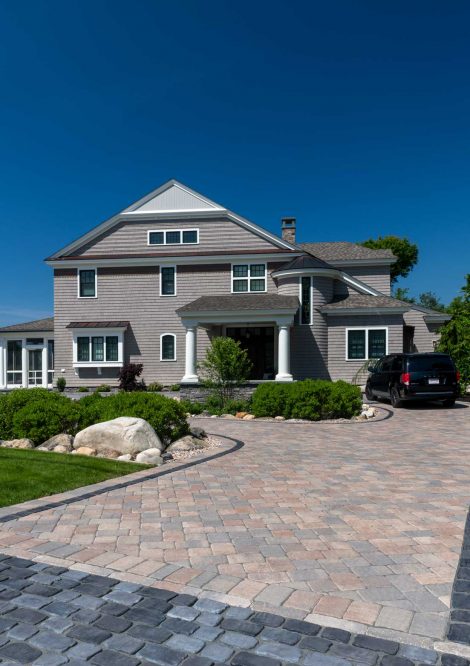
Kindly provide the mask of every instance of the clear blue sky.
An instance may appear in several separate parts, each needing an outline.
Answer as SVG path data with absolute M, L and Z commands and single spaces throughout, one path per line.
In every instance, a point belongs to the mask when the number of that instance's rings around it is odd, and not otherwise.
M 277 233 L 282 215 L 297 216 L 299 240 L 360 240 L 381 234 L 407 235 L 420 246 L 420 263 L 405 284 L 414 293 L 431 289 L 447 302 L 456 294 L 470 268 L 470 73 L 470 3 L 425 1 L 245 2 L 182 0 L 48 2 L 5 0 L 0 3 L 0 108 L 1 200 L 0 324 L 12 323 L 52 313 L 52 271 L 42 263 L 43 258 L 172 176 Z

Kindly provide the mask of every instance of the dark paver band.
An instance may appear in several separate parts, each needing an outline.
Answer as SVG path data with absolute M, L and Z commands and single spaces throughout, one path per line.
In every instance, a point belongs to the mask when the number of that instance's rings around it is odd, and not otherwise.
M 294 664 L 322 666 L 347 666 L 354 664 L 368 666 L 470 666 L 470 662 L 463 658 L 397 642 L 353 633 L 293 619 L 288 619 L 276 614 L 229 606 L 218 601 L 117 580 L 0 554 L 0 664 L 33 664 L 37 666 L 54 666 L 90 663 L 100 666 L 147 666 L 154 663 L 163 666 L 209 666 L 224 663 L 236 666 L 279 666 L 283 664 Z
M 461 554 L 453 586 L 451 601 L 451 609 L 447 634 L 447 638 L 451 641 L 470 645 L 470 511 L 468 512 L 464 532 Z

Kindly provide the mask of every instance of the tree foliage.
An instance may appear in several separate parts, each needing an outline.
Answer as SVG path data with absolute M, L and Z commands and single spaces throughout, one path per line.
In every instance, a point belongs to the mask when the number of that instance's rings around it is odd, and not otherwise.
M 213 389 L 215 394 L 220 401 L 221 407 L 225 407 L 228 401 L 233 399 L 234 389 L 249 378 L 252 366 L 246 351 L 241 347 L 240 342 L 236 341 L 229 337 L 216 337 L 212 339 L 210 347 L 207 349 L 205 359 L 198 365 L 203 373 L 203 379 L 205 384 Z
M 392 235 L 381 237 L 380 235 L 377 239 L 369 239 L 360 243 L 364 246 L 373 249 L 390 249 L 397 258 L 397 261 L 391 265 L 391 281 L 393 285 L 400 277 L 404 278 L 407 277 L 418 261 L 418 246 L 406 238 L 402 238 Z
M 412 304 L 424 307 L 439 312 L 447 312 L 447 308 L 435 293 L 430 291 L 421 293 L 418 298 L 409 295 L 409 289 L 405 288 L 399 287 L 394 290 L 393 296 L 397 299 Z
M 441 335 L 438 347 L 439 351 L 449 353 L 452 357 L 461 375 L 461 386 L 464 391 L 470 384 L 470 274 L 466 274 L 466 284 L 462 287 L 460 295 L 453 299 L 448 308 L 448 312 L 452 315 L 452 319 L 444 324 L 441 330 Z

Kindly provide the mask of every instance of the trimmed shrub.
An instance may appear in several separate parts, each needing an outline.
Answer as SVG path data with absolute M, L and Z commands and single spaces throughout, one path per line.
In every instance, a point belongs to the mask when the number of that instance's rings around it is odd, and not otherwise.
M 57 390 L 60 392 L 64 392 L 66 385 L 66 378 L 61 376 L 57 378 L 56 383 Z
M 107 392 L 111 392 L 111 386 L 107 384 L 102 384 L 95 388 L 95 393 Z
M 203 407 L 212 414 L 219 415 L 227 413 L 228 414 L 235 414 L 242 411 L 249 411 L 249 402 L 242 399 L 230 399 L 223 403 L 218 395 L 210 395 L 204 403 Z
M 170 386 L 170 390 L 176 392 L 180 391 L 180 385 L 178 384 L 174 384 Z
M 186 411 L 179 402 L 161 395 L 144 392 L 136 392 L 128 393 L 123 392 L 104 397 L 96 393 L 80 400 L 80 430 L 92 424 L 109 420 L 123 416 L 135 417 L 145 419 L 154 429 L 162 441 L 167 444 L 189 433 L 189 428 L 186 418 Z
M 179 400 L 179 404 L 182 408 L 185 413 L 193 414 L 201 414 L 204 410 L 204 405 L 200 403 L 196 402 L 192 402 L 191 400 L 187 399 Z
M 89 392 L 89 389 L 86 387 L 79 387 L 78 390 L 78 392 L 82 392 L 87 393 Z
M 252 397 L 251 406 L 251 412 L 257 417 L 268 417 L 283 416 L 287 418 L 305 419 L 314 421 L 337 418 L 351 418 L 360 413 L 362 402 L 362 396 L 359 388 L 343 381 L 332 382 L 325 380 L 305 380 L 300 382 L 263 384 L 258 386 Z
M 75 433 L 79 417 L 79 409 L 75 403 L 65 396 L 42 388 L 35 388 L 31 389 L 18 389 L 0 397 L 0 439 L 9 439 L 26 437 L 32 439 L 35 444 L 39 444 L 54 435 L 62 432 Z

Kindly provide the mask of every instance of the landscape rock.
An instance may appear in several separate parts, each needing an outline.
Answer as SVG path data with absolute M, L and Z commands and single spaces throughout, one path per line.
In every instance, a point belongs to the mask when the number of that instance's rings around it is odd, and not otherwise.
M 49 450 L 47 451 L 55 450 L 56 446 L 61 446 L 65 447 L 67 451 L 72 451 L 73 439 L 71 435 L 64 433 L 59 434 L 55 435 L 40 445 L 40 450 Z
M 161 451 L 163 446 L 158 436 L 148 422 L 143 419 L 134 417 L 120 417 L 112 420 L 91 425 L 78 433 L 75 438 L 73 446 L 75 450 L 81 447 L 92 447 L 98 452 L 106 450 L 113 450 L 121 454 L 136 454 L 149 449 L 157 449 Z
M 94 456 L 96 455 L 96 450 L 90 447 L 86 446 L 82 446 L 74 450 L 77 455 Z
M 192 436 L 200 439 L 205 437 L 206 436 L 206 432 L 205 431 L 202 427 L 196 426 L 191 426 L 190 431 L 190 433 Z
M 52 450 L 56 453 L 68 453 L 71 451 L 67 447 L 61 444 L 59 444 Z
M 117 460 L 121 461 L 125 461 L 128 462 L 132 461 L 132 457 L 131 454 L 124 454 L 117 457 Z
M 243 419 L 248 413 L 245 411 L 239 411 L 241 412 L 237 412 L 235 415 L 236 418 Z
M 254 420 L 256 417 L 252 414 L 246 414 L 243 418 L 243 420 Z
M 103 449 L 97 453 L 97 457 L 103 458 L 116 459 L 119 457 L 120 454 L 121 453 L 113 449 Z
M 236 419 L 236 416 L 235 416 L 231 414 L 222 414 L 220 418 L 227 419 Z
M 1 446 L 5 448 L 22 449 L 34 449 L 35 446 L 31 439 L 25 438 L 19 438 L 21 439 L 6 440 L 2 441 Z
M 203 448 L 204 444 L 202 440 L 198 438 L 194 437 L 190 435 L 186 435 L 169 445 L 167 449 L 168 452 L 181 451 L 188 451 L 196 449 Z
M 277 421 L 285 421 L 285 417 L 281 416 L 276 416 L 275 419 Z
M 160 449 L 156 448 L 151 448 L 137 454 L 135 461 L 139 463 L 142 463 L 154 465 L 161 465 L 163 461 L 161 455 Z

